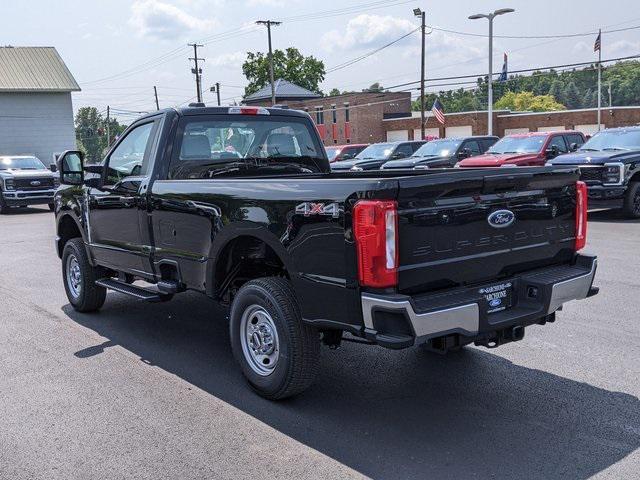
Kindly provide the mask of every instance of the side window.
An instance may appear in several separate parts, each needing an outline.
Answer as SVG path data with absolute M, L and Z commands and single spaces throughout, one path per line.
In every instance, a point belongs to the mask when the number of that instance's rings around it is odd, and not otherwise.
M 145 175 L 149 162 L 149 156 L 152 134 L 154 130 L 154 122 L 150 122 L 136 127 L 130 131 L 118 145 L 108 158 L 108 168 L 106 184 L 113 185 L 130 176 Z
M 558 149 L 560 153 L 567 153 L 568 149 L 565 141 L 563 136 L 561 135 L 557 135 L 553 137 L 549 143 L 547 148 L 551 148 L 552 146 L 556 146 Z
M 483 140 L 482 141 L 482 153 L 486 152 L 488 149 L 496 143 L 497 139 L 485 139 Z
M 570 147 L 573 143 L 577 144 L 578 148 L 581 147 L 584 143 L 583 137 L 577 134 L 568 134 L 566 138 L 568 144 Z
M 415 142 L 411 144 L 412 150 L 412 154 L 420 148 L 420 147 L 424 144 L 419 142 Z
M 406 143 L 398 146 L 395 151 L 394 156 L 397 158 L 403 158 L 411 156 L 413 154 L 413 150 L 411 144 Z
M 470 153 L 471 156 L 478 155 L 482 152 L 479 145 L 477 141 L 473 140 L 472 141 L 468 141 L 463 144 L 462 149 L 467 149 L 471 152 Z

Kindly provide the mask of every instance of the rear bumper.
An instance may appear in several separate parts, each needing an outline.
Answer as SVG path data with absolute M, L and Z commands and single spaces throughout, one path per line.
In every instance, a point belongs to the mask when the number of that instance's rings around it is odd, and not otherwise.
M 502 312 L 488 313 L 489 307 L 485 298 L 478 292 L 482 286 L 461 288 L 443 293 L 415 296 L 362 294 L 362 307 L 366 338 L 388 348 L 402 348 L 441 337 L 454 336 L 458 345 L 474 342 L 487 343 L 493 338 L 503 338 L 502 333 L 510 329 L 553 320 L 553 314 L 569 301 L 583 299 L 597 293 L 597 289 L 592 286 L 598 260 L 592 256 L 578 255 L 573 265 L 556 266 L 523 273 L 505 280 L 513 285 L 513 305 Z
M 53 203 L 54 199 L 55 189 L 49 189 L 47 190 L 21 190 L 2 192 L 2 196 L 4 201 L 7 206 L 21 206 L 45 204 Z

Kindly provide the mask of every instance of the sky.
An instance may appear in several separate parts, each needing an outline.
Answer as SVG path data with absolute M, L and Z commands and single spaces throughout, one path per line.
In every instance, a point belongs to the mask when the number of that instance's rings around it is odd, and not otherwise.
M 149 111 L 155 109 L 153 86 L 157 86 L 160 108 L 187 104 L 195 98 L 195 84 L 189 59 L 194 53 L 186 44 L 194 42 L 202 43 L 204 102 L 214 104 L 216 95 L 208 90 L 215 82 L 220 82 L 223 104 L 240 101 L 246 84 L 241 67 L 247 51 L 267 51 L 267 29 L 254 24 L 259 19 L 279 20 L 283 23 L 272 30 L 274 48 L 296 47 L 305 55 L 311 55 L 323 61 L 328 71 L 321 89 L 360 90 L 378 82 L 387 87 L 418 80 L 420 75 L 420 36 L 416 31 L 393 45 L 348 66 L 331 71 L 334 67 L 367 54 L 416 29 L 420 25 L 412 10 L 417 7 L 427 11 L 428 34 L 426 38 L 426 77 L 431 78 L 483 74 L 488 70 L 488 21 L 469 20 L 467 16 L 507 7 L 517 11 L 494 19 L 494 71 L 500 71 L 504 51 L 509 54 L 509 70 L 592 61 L 597 58 L 592 49 L 598 28 L 603 30 L 603 59 L 640 54 L 640 28 L 617 32 L 607 31 L 640 26 L 640 10 L 636 0 L 583 1 L 555 0 L 518 1 L 492 0 L 405 1 L 343 0 L 183 0 L 31 0 L 27 2 L 10 2 L 3 0 L 0 44 L 19 46 L 55 46 L 83 90 L 73 94 L 74 107 L 95 106 L 102 111 L 109 104 L 114 111 Z M 536 37 L 585 34 L 566 38 L 501 38 L 497 36 Z M 119 113 L 123 120 L 137 114 Z M 444 88 L 427 86 L 427 92 Z

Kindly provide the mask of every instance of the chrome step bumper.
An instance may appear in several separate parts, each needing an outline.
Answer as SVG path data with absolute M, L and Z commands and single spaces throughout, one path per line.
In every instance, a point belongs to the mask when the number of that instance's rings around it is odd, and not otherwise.
M 594 295 L 598 291 L 592 287 L 597 265 L 596 257 L 577 255 L 575 265 L 551 267 L 521 274 L 505 281 L 512 282 L 515 296 L 514 304 L 507 310 L 491 314 L 487 313 L 489 308 L 483 296 L 478 294 L 478 287 L 471 287 L 443 293 L 419 296 L 362 294 L 361 302 L 366 337 L 390 348 L 401 348 L 433 338 L 456 334 L 471 338 L 482 334 L 515 326 L 524 326 L 536 323 L 560 309 L 563 304 L 572 300 L 579 300 Z M 389 330 L 389 325 L 400 325 L 403 318 L 411 333 L 406 330 Z M 536 296 L 530 296 L 535 290 Z

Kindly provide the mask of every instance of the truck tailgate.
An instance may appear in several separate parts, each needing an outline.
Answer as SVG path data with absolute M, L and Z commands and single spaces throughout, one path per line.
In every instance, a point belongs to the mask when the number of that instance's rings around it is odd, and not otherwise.
M 479 170 L 408 177 L 399 179 L 398 207 L 399 231 L 399 291 L 404 292 L 419 292 L 497 280 L 531 268 L 569 262 L 574 253 L 577 170 L 546 168 L 519 168 L 515 171 Z M 504 209 L 501 220 L 494 215 L 490 224 L 489 216 Z

